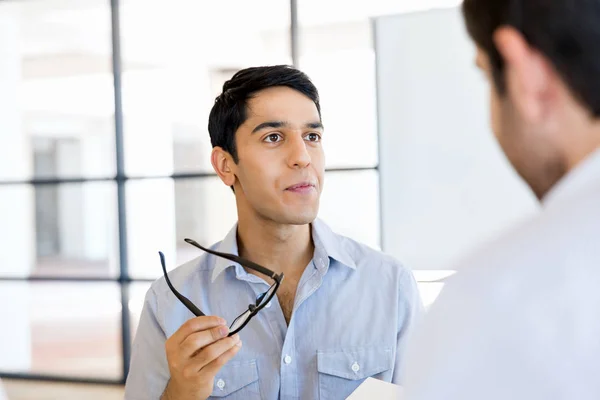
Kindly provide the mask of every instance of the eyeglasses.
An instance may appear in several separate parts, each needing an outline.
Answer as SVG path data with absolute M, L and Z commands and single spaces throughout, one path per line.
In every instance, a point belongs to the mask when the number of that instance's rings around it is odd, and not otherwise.
M 242 330 L 254 316 L 268 304 L 274 297 L 284 277 L 284 273 L 278 274 L 268 269 L 253 262 L 232 254 L 215 251 L 202 246 L 192 239 L 185 238 L 186 242 L 206 252 L 238 263 L 247 268 L 263 274 L 271 278 L 274 282 L 267 291 L 258 296 L 254 304 L 249 304 L 248 309 L 237 317 L 229 327 L 230 332 L 228 336 L 232 336 Z M 182 304 L 196 316 L 204 316 L 205 314 L 187 298 L 177 291 L 173 286 L 168 276 L 165 263 L 165 258 L 163 253 L 159 251 L 160 258 L 164 276 L 168 286 L 175 296 L 180 300 Z

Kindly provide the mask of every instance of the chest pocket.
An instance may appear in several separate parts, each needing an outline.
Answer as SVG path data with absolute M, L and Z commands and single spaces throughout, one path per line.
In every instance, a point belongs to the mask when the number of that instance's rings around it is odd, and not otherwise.
M 387 381 L 391 380 L 393 364 L 393 355 L 391 347 L 367 347 L 363 348 L 354 348 L 346 350 L 326 351 L 318 351 L 317 356 L 317 364 L 319 375 L 319 392 L 321 400 L 338 399 L 345 398 L 351 394 L 366 378 L 371 377 Z
M 258 372 L 258 368 L 255 360 L 230 362 L 223 367 L 217 374 L 214 381 L 213 391 L 209 399 L 219 399 L 223 398 L 229 400 L 261 400 L 259 387 Z

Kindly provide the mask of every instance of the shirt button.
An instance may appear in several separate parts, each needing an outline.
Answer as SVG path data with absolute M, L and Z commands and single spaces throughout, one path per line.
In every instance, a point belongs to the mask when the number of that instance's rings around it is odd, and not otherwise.
M 265 307 L 268 308 L 272 307 L 271 306 L 271 301 L 267 303 Z
M 287 354 L 284 358 L 285 365 L 286 364 L 290 364 L 292 361 L 292 357 L 288 355 Z
M 355 364 L 352 364 L 351 368 L 353 372 L 357 373 L 360 369 L 360 367 L 358 363 L 356 362 L 353 363 Z
M 216 384 L 219 389 L 222 390 L 224 389 L 225 385 L 225 383 L 223 379 L 219 379 Z

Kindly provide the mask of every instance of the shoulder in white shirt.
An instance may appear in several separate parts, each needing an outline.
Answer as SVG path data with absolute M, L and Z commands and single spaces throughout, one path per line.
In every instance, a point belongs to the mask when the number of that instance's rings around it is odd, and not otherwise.
M 406 399 L 413 400 L 453 399 L 504 399 L 600 399 L 600 381 L 597 377 L 600 366 L 600 150 L 562 180 L 546 197 L 540 214 L 508 232 L 473 255 L 460 265 L 457 274 L 449 279 L 442 293 L 430 310 L 421 329 L 416 332 L 406 368 Z

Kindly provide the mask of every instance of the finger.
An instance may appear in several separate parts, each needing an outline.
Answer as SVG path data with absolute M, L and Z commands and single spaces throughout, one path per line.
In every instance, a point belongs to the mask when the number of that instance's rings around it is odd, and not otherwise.
M 226 351 L 218 357 L 206 365 L 201 369 L 201 374 L 214 378 L 222 367 L 234 357 L 238 353 L 242 346 L 241 340 L 232 347 Z
M 226 325 L 221 325 L 211 329 L 199 332 L 195 332 L 189 335 L 180 345 L 180 353 L 182 357 L 188 358 L 192 357 L 200 350 L 228 336 L 229 330 Z
M 235 347 L 240 341 L 239 335 L 236 334 L 230 337 L 227 337 L 216 342 L 204 348 L 190 360 L 188 366 L 194 370 L 199 371 L 207 365 L 217 359 L 227 351 Z
M 181 344 L 191 333 L 207 330 L 221 325 L 226 325 L 226 321 L 220 317 L 212 316 L 203 316 L 190 319 L 183 324 L 168 340 L 177 345 Z

